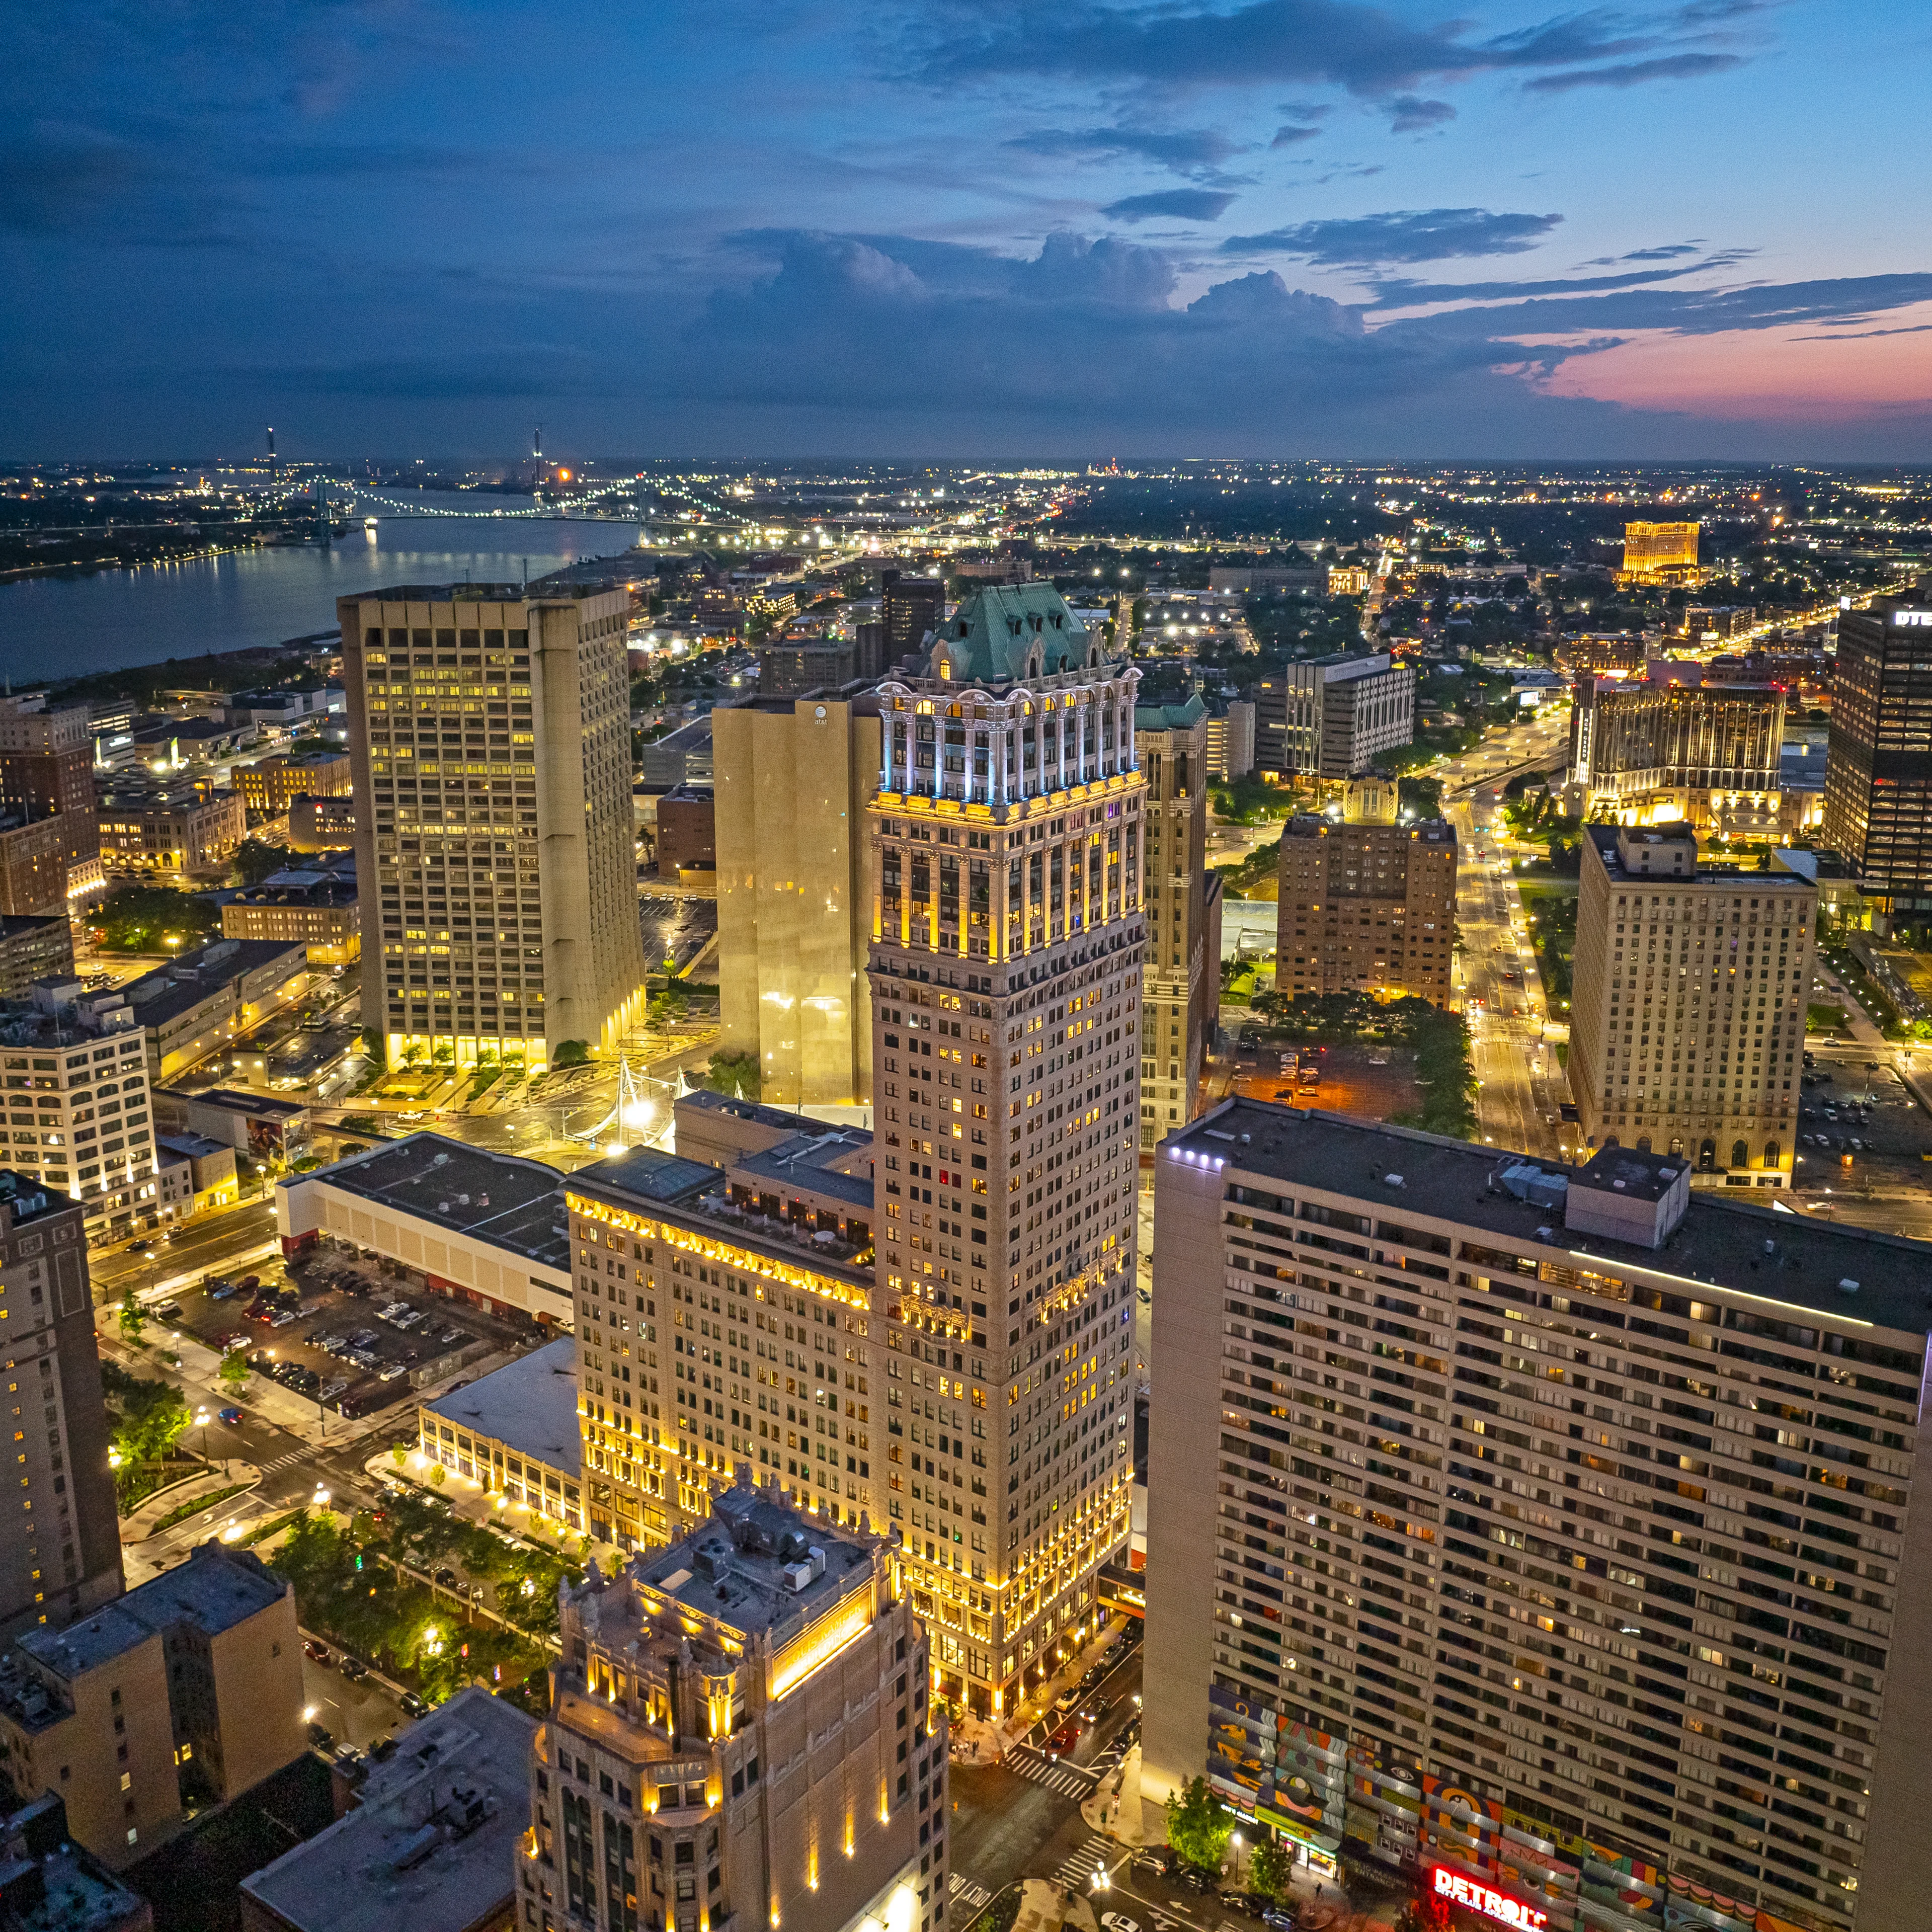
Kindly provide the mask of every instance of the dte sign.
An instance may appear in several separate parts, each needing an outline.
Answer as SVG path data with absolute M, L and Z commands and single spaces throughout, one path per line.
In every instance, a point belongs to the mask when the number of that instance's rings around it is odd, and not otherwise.
M 1432 1869 L 1432 1886 L 1436 1894 L 1522 1932 L 1545 1932 L 1548 1915 L 1544 1911 L 1497 1892 L 1479 1881 L 1438 1865 Z
M 1894 628 L 1932 628 L 1932 610 L 1894 610 L 1891 615 Z

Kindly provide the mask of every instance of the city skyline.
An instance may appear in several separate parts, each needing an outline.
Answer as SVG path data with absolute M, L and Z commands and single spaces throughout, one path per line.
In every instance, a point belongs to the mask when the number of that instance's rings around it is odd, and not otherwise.
M 1932 282 L 1888 233 L 1889 188 L 1924 150 L 1912 106 L 1924 36 L 1902 7 L 1843 11 L 1740 0 L 1564 15 L 1508 0 L 1454 21 L 1424 8 L 1259 0 L 1218 10 L 1092 5 L 1036 20 L 970 8 L 821 8 L 807 16 L 572 16 L 570 32 L 520 8 L 366 3 L 323 18 L 291 7 L 238 24 L 205 4 L 110 23 L 95 0 L 13 22 L 3 244 L 25 304 L 3 325 L 13 440 L 38 454 L 255 446 L 272 419 L 290 455 L 392 442 L 466 453 L 521 448 L 541 416 L 555 446 L 982 457 L 1039 446 L 1181 453 L 1888 458 L 1910 454 L 1931 411 L 1916 342 Z M 1827 129 L 1882 126 L 1883 141 L 1828 140 Z M 566 132 L 549 97 L 566 74 L 573 104 Z

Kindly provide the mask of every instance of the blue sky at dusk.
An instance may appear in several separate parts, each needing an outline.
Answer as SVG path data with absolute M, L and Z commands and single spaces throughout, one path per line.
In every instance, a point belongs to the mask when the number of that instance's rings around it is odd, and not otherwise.
M 1692 0 L 1568 10 L 1480 0 L 1467 10 L 1343 0 L 994 0 L 550 7 L 478 0 L 55 0 L 8 11 L 0 143 L 0 409 L 11 454 L 108 456 L 250 450 L 270 419 L 290 454 L 515 454 L 541 418 L 548 448 L 589 454 L 1072 457 L 1114 454 L 1923 458 L 1932 421 L 1932 267 L 1924 236 L 1932 10 L 1889 0 Z

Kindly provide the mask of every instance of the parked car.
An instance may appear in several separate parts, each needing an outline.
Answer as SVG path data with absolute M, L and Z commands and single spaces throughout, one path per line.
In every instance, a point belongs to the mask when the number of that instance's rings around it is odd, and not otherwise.
M 339 1396 L 350 1387 L 349 1378 L 335 1377 L 322 1382 L 317 1392 L 318 1400 L 326 1402 Z
M 434 1580 L 437 1585 L 447 1588 L 453 1588 L 457 1585 L 458 1580 L 455 1571 L 446 1567 L 436 1568 L 434 1574 Z
M 233 1296 L 237 1292 L 236 1284 L 226 1280 L 215 1279 L 207 1283 L 206 1292 L 212 1300 L 224 1300 Z
M 332 1653 L 326 1644 L 316 1639 L 307 1639 L 303 1642 L 304 1652 L 310 1659 L 320 1664 L 329 1664 L 332 1660 Z
M 422 1697 L 415 1692 L 405 1690 L 399 1700 L 400 1708 L 412 1718 L 420 1718 L 427 1715 L 430 1707 Z
M 1174 1855 L 1169 1847 L 1163 1846 L 1145 1847 L 1136 1852 L 1131 1861 L 1130 1868 L 1136 1874 L 1149 1876 L 1166 1876 L 1174 1863 Z
M 184 1314 L 182 1305 L 178 1300 L 171 1300 L 160 1305 L 156 1312 L 160 1318 L 171 1321 L 179 1321 Z
M 370 1675 L 369 1666 L 345 1652 L 340 1659 L 340 1669 L 344 1677 L 352 1682 L 359 1682 Z
M 383 1383 L 391 1382 L 408 1372 L 408 1364 L 405 1363 L 395 1363 L 380 1371 L 376 1379 Z
M 320 1750 L 328 1751 L 332 1743 L 332 1733 L 319 1723 L 310 1721 L 307 1728 L 307 1736 L 311 1746 Z
M 292 1324 L 299 1318 L 297 1310 L 284 1307 L 278 1310 L 268 1317 L 268 1325 L 272 1328 L 281 1328 Z
M 1197 1893 L 1205 1893 L 1214 1890 L 1216 1876 L 1192 1866 L 1184 1866 L 1177 1874 L 1178 1881 L 1184 1888 Z
M 128 1243 L 125 1250 L 128 1253 L 140 1254 L 149 1252 L 153 1244 L 146 1238 L 138 1238 Z
M 1071 1688 L 1063 1692 L 1055 1701 L 1053 1708 L 1056 1714 L 1064 1714 L 1073 1710 L 1078 1704 L 1081 1694 L 1078 1686 Z

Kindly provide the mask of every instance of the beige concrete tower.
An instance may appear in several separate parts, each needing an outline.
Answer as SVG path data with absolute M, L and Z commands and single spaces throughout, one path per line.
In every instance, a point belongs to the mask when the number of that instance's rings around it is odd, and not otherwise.
M 512 585 L 398 588 L 340 602 L 365 946 L 364 1018 L 386 1031 L 390 1061 L 444 1054 L 463 1065 L 490 1055 L 539 1066 L 566 1041 L 606 1044 L 630 1023 L 640 1006 L 644 974 L 635 898 L 623 592 L 530 598 Z
M 1204 704 L 1197 692 L 1178 704 L 1140 704 L 1135 716 L 1136 760 L 1145 778 L 1147 944 L 1143 968 L 1141 1116 L 1138 1144 L 1144 1155 L 1192 1114 L 1207 1037 L 1219 1012 L 1218 942 L 1210 950 L 1205 886 L 1208 718 Z
M 796 699 L 760 698 L 712 712 L 722 1048 L 758 1056 L 764 1101 L 786 1107 L 862 1106 L 872 1100 L 870 1004 L 865 970 L 872 896 L 864 807 L 878 784 L 880 744 L 876 697 L 819 692 Z
M 1585 826 L 1568 1072 L 1588 1148 L 1620 1144 L 1690 1158 L 1700 1185 L 1771 1188 L 1790 1185 L 1801 1084 L 1802 1043 L 1816 910 L 1816 886 L 1798 875 L 1700 869 L 1696 838 L 1682 829 Z

